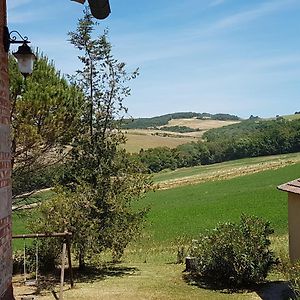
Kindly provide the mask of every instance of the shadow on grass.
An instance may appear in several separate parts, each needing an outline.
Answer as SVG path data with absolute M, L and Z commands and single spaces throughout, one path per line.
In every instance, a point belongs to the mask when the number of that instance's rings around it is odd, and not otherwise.
M 255 291 L 260 298 L 264 300 L 294 300 L 299 299 L 295 293 L 290 286 L 288 282 L 284 281 L 272 281 L 274 282 L 270 282 L 258 285 L 256 290 Z
M 190 285 L 196 286 L 202 289 L 207 289 L 216 291 L 224 294 L 241 293 L 250 292 L 254 292 L 263 300 L 293 300 L 299 299 L 295 293 L 290 286 L 288 282 L 284 281 L 278 281 L 268 282 L 250 286 L 243 288 L 230 288 L 222 286 L 216 283 L 211 282 L 207 282 L 198 276 L 190 273 L 184 273 L 183 276 L 184 281 Z
M 139 270 L 134 267 L 128 267 L 120 265 L 108 264 L 101 267 L 86 267 L 84 271 L 79 272 L 78 268 L 73 268 L 74 282 L 76 287 L 76 283 L 93 283 L 93 282 L 105 280 L 109 278 L 117 277 L 132 276 L 136 274 Z M 26 296 L 33 295 L 39 295 L 43 291 L 48 291 L 53 294 L 54 298 L 58 299 L 55 291 L 58 287 L 60 282 L 60 268 L 53 271 L 39 276 L 38 284 L 32 286 L 31 292 L 27 293 Z M 64 291 L 71 289 L 70 278 L 70 274 L 68 269 L 65 269 Z M 15 283 L 20 285 L 25 283 L 22 281 Z
M 183 274 L 183 279 L 187 284 L 198 287 L 202 289 L 212 290 L 217 291 L 221 293 L 227 294 L 236 293 L 242 293 L 252 289 L 239 289 L 232 287 L 229 288 L 219 284 L 216 282 L 209 281 L 211 282 L 205 281 L 202 277 L 195 275 L 197 274 L 189 273 L 188 272 Z
M 74 275 L 75 273 L 76 282 L 85 283 L 92 283 L 92 282 L 104 280 L 111 277 L 121 277 L 133 275 L 138 271 L 138 269 L 134 267 L 127 267 L 119 265 L 111 264 L 109 264 L 102 267 L 86 267 L 84 271 L 75 270 Z

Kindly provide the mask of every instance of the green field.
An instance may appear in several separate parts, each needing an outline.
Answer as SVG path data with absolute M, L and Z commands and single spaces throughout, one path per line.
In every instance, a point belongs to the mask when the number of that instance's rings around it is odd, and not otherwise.
M 279 191 L 275 188 L 280 184 L 298 178 L 300 174 L 300 163 L 275 170 L 266 171 L 232 179 L 205 183 L 197 185 L 191 185 L 167 190 L 152 192 L 142 201 L 141 205 L 149 205 L 151 209 L 149 216 L 149 224 L 146 229 L 152 237 L 152 242 L 162 242 L 171 241 L 181 236 L 187 236 L 191 238 L 196 238 L 198 233 L 216 226 L 218 222 L 235 221 L 243 213 L 259 216 L 270 221 L 275 230 L 276 235 L 287 234 L 287 194 Z
M 238 219 L 241 213 L 252 214 L 262 217 L 270 221 L 276 230 L 276 234 L 283 234 L 287 232 L 287 195 L 275 189 L 278 185 L 294 179 L 300 177 L 300 162 L 292 165 L 276 169 L 238 177 L 226 180 L 219 180 L 206 182 L 199 184 L 184 186 L 166 190 L 159 190 L 148 193 L 144 199 L 138 203 L 139 206 L 150 207 L 150 211 L 146 228 L 146 234 L 152 242 L 170 241 L 182 236 L 196 237 L 199 232 L 214 227 L 219 222 L 232 221 Z M 156 180 L 185 176 L 193 174 L 200 171 L 208 172 L 217 168 L 232 169 L 234 165 L 240 166 L 241 165 L 253 164 L 254 162 L 271 161 L 270 157 L 260 159 L 256 158 L 224 163 L 223 164 L 179 170 L 176 172 L 164 173 L 157 175 Z M 14 234 L 26 232 L 27 215 L 17 214 L 14 218 L 13 230 Z M 289 155 L 288 159 L 299 157 L 299 154 Z

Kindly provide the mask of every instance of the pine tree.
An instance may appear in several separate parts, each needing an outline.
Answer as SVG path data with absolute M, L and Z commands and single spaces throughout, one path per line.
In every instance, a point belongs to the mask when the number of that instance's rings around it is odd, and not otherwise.
M 33 174 L 49 165 L 55 163 L 62 158 L 66 146 L 69 145 L 78 129 L 83 111 L 83 95 L 75 85 L 69 83 L 55 68 L 54 64 L 44 55 L 37 53 L 37 60 L 35 64 L 33 74 L 24 81 L 17 68 L 16 60 L 11 56 L 9 57 L 10 89 L 12 132 L 12 155 L 13 177 L 14 182 L 13 187 L 14 194 L 18 194 L 26 189 L 26 185 L 30 186 L 29 180 L 32 180 Z

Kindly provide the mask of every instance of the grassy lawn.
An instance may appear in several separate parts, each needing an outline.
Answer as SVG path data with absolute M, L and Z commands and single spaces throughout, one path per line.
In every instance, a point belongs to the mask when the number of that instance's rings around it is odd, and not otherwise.
M 298 178 L 300 173 L 300 163 L 279 168 L 225 180 L 211 181 L 193 185 L 188 185 L 166 190 L 159 190 L 148 194 L 138 205 L 151 207 L 144 233 L 142 238 L 131 245 L 126 251 L 123 263 L 106 269 L 77 278 L 76 288 L 72 291 L 66 286 L 65 299 L 118 299 L 124 300 L 131 299 L 207 299 L 211 300 L 226 299 L 262 299 L 255 291 L 230 294 L 197 287 L 186 283 L 183 278 L 184 265 L 175 264 L 178 245 L 185 245 L 193 238 L 197 238 L 198 233 L 214 227 L 220 222 L 237 221 L 242 213 L 259 216 L 270 221 L 275 230 L 273 246 L 278 253 L 281 249 L 287 252 L 287 194 L 279 191 L 275 188 L 280 184 Z M 278 157 L 244 160 L 204 167 L 208 172 L 220 167 L 224 169 L 256 163 L 267 163 L 280 158 Z M 27 232 L 25 226 L 28 221 L 29 215 L 14 215 L 13 230 L 15 234 Z M 53 299 L 53 295 L 45 289 L 39 299 Z M 25 286 L 15 284 L 17 294 L 24 293 Z M 24 241 L 14 242 L 14 248 L 22 248 Z M 273 273 L 269 280 L 283 279 Z M 287 159 L 299 158 L 299 153 L 287 157 Z M 182 176 L 188 170 L 181 170 L 177 172 Z M 190 172 L 199 171 L 190 169 Z M 54 288 L 58 291 L 58 285 Z
M 114 269 L 109 269 L 105 272 L 79 279 L 74 290 L 69 290 L 67 285 L 65 288 L 64 299 L 69 300 L 76 300 L 80 299 L 93 300 L 118 300 L 146 299 L 157 300 L 165 299 L 168 300 L 187 300 L 185 299 L 196 300 L 202 299 L 219 300 L 227 299 L 240 300 L 261 299 L 255 292 L 228 294 L 216 291 L 205 289 L 201 289 L 195 286 L 187 284 L 182 278 L 182 265 L 166 264 L 162 265 L 146 264 L 128 264 L 124 265 L 120 265 Z M 46 291 L 39 295 L 39 299 L 50 300 L 54 299 L 50 291 Z M 24 287 L 15 288 L 15 294 L 24 292 Z M 58 291 L 57 285 L 54 290 Z M 27 293 L 29 292 L 27 287 Z

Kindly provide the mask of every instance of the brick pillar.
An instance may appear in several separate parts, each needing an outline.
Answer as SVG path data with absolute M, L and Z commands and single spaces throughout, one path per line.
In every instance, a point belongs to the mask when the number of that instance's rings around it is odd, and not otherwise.
M 10 133 L 10 107 L 8 87 L 9 83 L 8 76 L 8 62 L 7 53 L 5 53 L 3 45 L 3 26 L 5 26 L 7 22 L 6 17 L 6 0 L 0 0 L 0 300 L 10 300 L 14 299 L 12 291 L 12 286 L 11 282 L 12 274 L 12 263 L 11 230 L 11 176 Z

